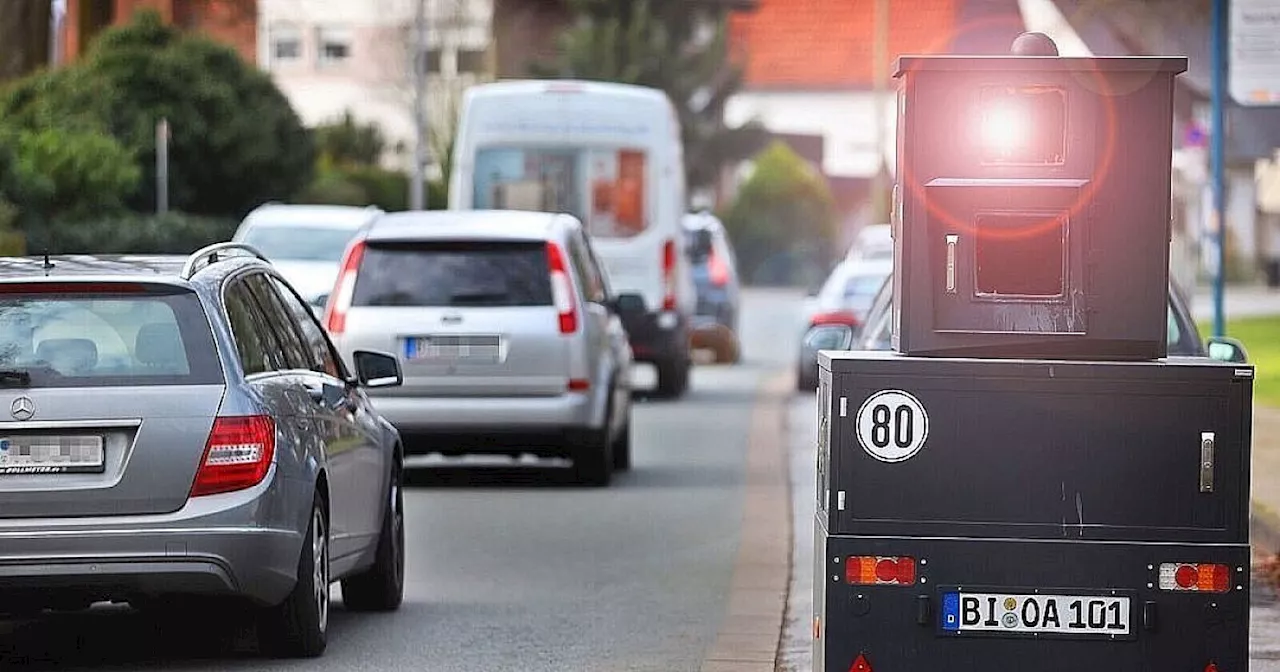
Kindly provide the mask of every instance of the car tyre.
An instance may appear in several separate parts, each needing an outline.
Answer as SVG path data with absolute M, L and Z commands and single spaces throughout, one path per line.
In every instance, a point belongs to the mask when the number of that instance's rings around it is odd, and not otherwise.
M 609 429 L 612 423 L 613 405 L 611 396 L 606 411 L 604 426 L 598 430 L 588 430 L 575 448 L 573 459 L 573 467 L 575 479 L 579 484 L 590 487 L 601 487 L 608 486 L 611 480 L 615 461 L 613 449 L 615 444 L 611 439 Z
M 690 373 L 690 364 L 687 360 L 683 361 L 673 361 L 658 364 L 658 375 L 657 388 L 658 396 L 669 399 L 680 398 L 688 389 Z
M 387 509 L 384 514 L 373 565 L 361 573 L 342 580 L 341 585 L 344 606 L 349 610 L 362 612 L 393 611 L 399 608 L 403 600 L 405 556 L 404 545 L 404 511 L 402 485 L 403 467 L 398 463 L 394 466 L 390 479 L 386 501 Z
M 299 558 L 297 580 L 293 589 L 282 603 L 267 610 L 259 622 L 259 646 L 265 652 L 276 657 L 311 658 L 322 656 L 327 646 L 327 629 L 330 603 L 329 596 L 329 583 L 330 579 L 328 517 L 324 501 L 317 492 L 314 499 L 307 529 Z
M 613 441 L 612 452 L 613 468 L 617 471 L 628 471 L 631 467 L 631 420 L 632 412 L 630 402 L 625 411 L 626 417 L 622 427 Z

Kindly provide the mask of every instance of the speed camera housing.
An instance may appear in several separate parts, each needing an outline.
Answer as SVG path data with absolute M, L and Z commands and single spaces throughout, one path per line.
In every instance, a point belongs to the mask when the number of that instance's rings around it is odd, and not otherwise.
M 894 277 L 895 349 L 905 354 L 1047 358 L 1153 359 L 1166 356 L 1173 97 L 1175 76 L 1187 69 L 1187 59 L 1160 57 L 1076 58 L 1049 56 L 907 56 L 898 60 L 898 165 L 894 201 L 895 269 Z

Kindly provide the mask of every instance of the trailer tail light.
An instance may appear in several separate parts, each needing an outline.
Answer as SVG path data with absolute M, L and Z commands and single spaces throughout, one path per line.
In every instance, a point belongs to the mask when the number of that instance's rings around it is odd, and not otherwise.
M 561 334 L 571 334 L 577 331 L 577 321 L 576 301 L 564 254 L 558 244 L 554 242 L 547 242 L 547 250 L 553 301 L 558 313 L 559 323 L 559 330 Z
M 662 310 L 673 311 L 677 309 L 676 292 L 676 256 L 677 252 L 675 241 L 669 239 L 663 244 L 662 259 L 663 297 Z
M 914 584 L 916 576 L 915 558 L 890 556 L 852 556 L 847 559 L 846 570 L 846 582 L 855 585 L 900 585 L 909 586 Z
M 1205 666 L 1205 672 L 1220 672 L 1218 667 L 1215 663 L 1211 662 Z
M 1229 591 L 1231 582 L 1231 573 L 1228 565 L 1216 564 L 1172 563 L 1162 563 L 1159 567 L 1159 588 L 1163 590 L 1183 592 L 1223 593 Z
M 864 654 L 860 653 L 851 666 L 849 672 L 873 672 L 873 670 L 866 658 Z
M 356 278 L 365 249 L 365 242 L 361 239 L 357 239 L 350 244 L 345 252 L 338 277 L 331 296 L 326 306 L 324 321 L 327 330 L 333 335 L 341 335 L 345 330 L 346 317 L 352 302 Z

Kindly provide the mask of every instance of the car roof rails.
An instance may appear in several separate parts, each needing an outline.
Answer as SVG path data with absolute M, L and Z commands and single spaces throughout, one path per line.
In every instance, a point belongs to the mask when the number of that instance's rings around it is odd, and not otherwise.
M 265 262 L 270 263 L 264 255 L 251 245 L 238 242 L 223 242 L 206 246 L 191 254 L 183 265 L 180 273 L 181 279 L 188 280 L 198 271 L 220 261 L 220 256 L 252 256 Z M 199 265 L 202 260 L 208 260 L 204 266 Z M 245 254 L 222 254 L 238 252 Z

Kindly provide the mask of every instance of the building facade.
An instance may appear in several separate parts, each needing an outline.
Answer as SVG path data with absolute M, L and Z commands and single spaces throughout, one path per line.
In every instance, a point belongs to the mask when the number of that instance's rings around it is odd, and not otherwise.
M 93 39 L 106 28 L 128 22 L 137 11 L 147 9 L 158 12 L 163 21 L 187 30 L 201 32 L 218 41 L 233 46 L 248 62 L 254 62 L 257 54 L 257 36 L 258 0 L 63 0 L 60 32 L 58 36 L 59 58 L 62 62 L 72 61 L 85 51 Z
M 333 121 L 348 111 L 359 121 L 378 125 L 394 149 L 384 158 L 389 167 L 410 169 L 415 136 L 414 99 L 417 1 L 410 0 L 260 0 L 257 61 L 268 71 L 308 126 Z M 425 70 L 425 116 L 430 137 L 444 138 L 453 131 L 462 92 L 472 84 L 492 79 L 491 26 L 492 0 L 427 0 L 424 5 L 423 48 L 417 56 Z M 430 148 L 439 149 L 444 142 L 429 141 L 428 170 L 440 163 Z

